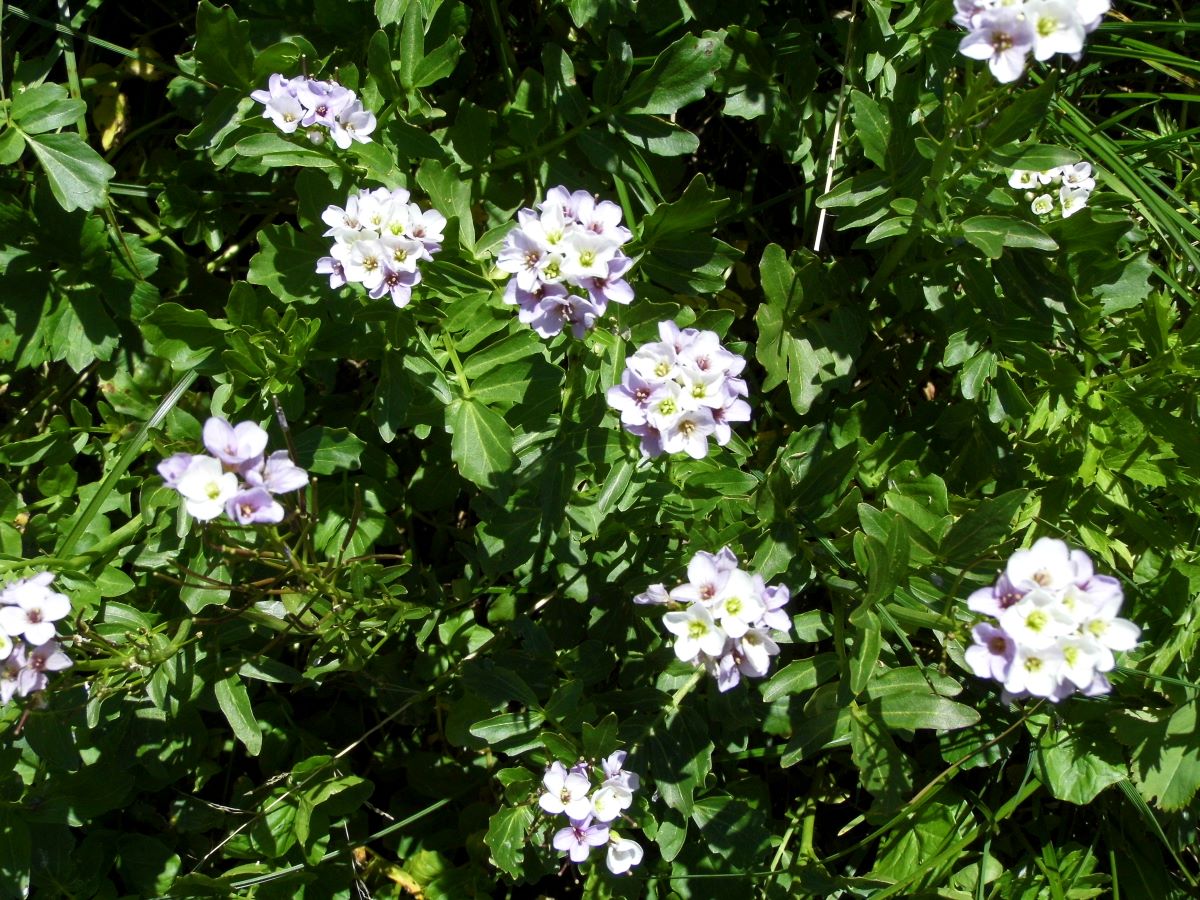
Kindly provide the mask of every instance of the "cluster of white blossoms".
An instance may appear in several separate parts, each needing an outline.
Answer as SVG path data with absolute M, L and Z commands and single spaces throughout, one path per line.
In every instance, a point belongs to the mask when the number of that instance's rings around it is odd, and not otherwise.
M 224 419 L 212 417 L 203 426 L 203 442 L 211 455 L 178 453 L 162 461 L 157 468 L 167 486 L 177 491 L 184 498 L 186 511 L 197 520 L 208 521 L 223 513 L 240 525 L 279 523 L 286 512 L 274 495 L 300 490 L 309 480 L 307 472 L 292 462 L 286 450 L 266 454 L 267 432 L 254 422 L 247 421 L 232 425 Z
M 581 338 L 605 312 L 610 301 L 628 305 L 634 298 L 633 289 L 624 278 L 634 261 L 619 249 L 632 238 L 630 230 L 621 224 L 622 212 L 617 203 L 599 200 L 585 190 L 571 192 L 561 185 L 548 190 L 545 198 L 535 209 L 525 208 L 518 212 L 518 226 L 509 233 L 495 263 L 497 268 L 512 275 L 504 293 L 504 302 L 519 307 L 518 318 L 544 338 L 553 337 L 569 325 L 575 338 Z
M 623 874 L 643 859 L 643 850 L 637 842 L 619 835 L 612 824 L 633 803 L 633 795 L 640 785 L 639 775 L 623 769 L 626 756 L 625 751 L 616 751 L 594 768 L 583 760 L 569 769 L 557 760 L 548 767 L 543 778 L 544 793 L 539 796 L 539 805 L 548 815 L 564 815 L 570 823 L 553 834 L 552 844 L 555 849 L 567 855 L 572 862 L 579 864 L 587 859 L 592 849 L 607 845 L 606 864 L 613 874 Z M 599 778 L 600 784 L 593 789 L 593 776 Z
M 676 607 L 663 616 L 664 625 L 675 637 L 674 648 L 678 659 L 703 667 L 716 678 L 719 690 L 728 691 L 739 684 L 742 676 L 763 677 L 767 673 L 771 657 L 779 653 L 778 637 L 789 631 L 791 623 L 784 607 L 791 597 L 787 586 L 767 586 L 762 578 L 740 569 L 735 555 L 726 547 L 716 554 L 699 551 L 688 565 L 688 581 L 668 591 L 662 583 L 654 585 L 633 600 L 639 604 L 663 604 Z
M 412 288 L 422 280 L 418 264 L 440 250 L 447 219 L 435 209 L 422 210 L 418 204 L 410 202 L 410 193 L 402 188 L 391 189 L 378 188 L 373 190 L 362 189 L 348 196 L 345 208 L 330 205 L 321 216 L 328 228 L 324 235 L 335 239 L 329 255 L 317 260 L 316 273 L 329 275 L 330 288 L 337 289 L 348 283 L 363 284 L 372 300 L 388 294 L 398 308 L 410 303 Z
M 722 447 L 731 440 L 731 423 L 749 421 L 748 387 L 740 376 L 746 360 L 722 347 L 716 332 L 687 328 L 680 330 L 673 321 L 659 322 L 660 341 L 643 345 L 628 359 L 620 383 L 607 390 L 607 404 L 620 412 L 623 427 L 641 439 L 640 449 L 644 456 L 654 457 L 664 453 L 684 452 L 697 459 L 707 456 L 709 435 Z
M 1057 211 L 1064 219 L 1085 208 L 1096 183 L 1091 164 L 1085 161 L 1070 165 L 1062 166 L 1039 172 L 1023 170 L 1015 170 L 1010 173 L 1008 181 L 1011 187 L 1025 190 L 1033 212 L 1039 216 L 1049 216 Z M 1053 192 L 1057 187 L 1057 201 Z
M 56 622 L 69 614 L 71 608 L 70 599 L 50 588 L 55 576 L 47 571 L 30 577 L 10 583 L 0 590 L 0 704 L 7 705 L 14 695 L 26 697 L 44 689 L 48 683 L 48 673 L 70 667 L 73 663 L 58 645 Z
M 1015 551 L 995 584 L 973 592 L 967 601 L 970 610 L 993 617 L 995 623 L 978 623 L 972 631 L 974 642 L 965 652 L 965 660 L 976 675 L 1003 683 L 1005 701 L 1034 695 L 1056 702 L 1078 691 L 1089 697 L 1106 693 L 1112 688 L 1105 674 L 1115 668 L 1114 652 L 1132 649 L 1138 641 L 1141 629 L 1130 621 L 1117 617 L 1124 597 L 1120 583 L 1113 577 L 1095 574 L 1091 559 L 1082 550 L 1071 550 L 1064 541 L 1040 537 L 1031 549 Z
M 364 108 L 354 92 L 333 81 L 322 81 L 301 76 L 288 79 L 278 73 L 270 76 L 267 90 L 258 90 L 251 93 L 251 98 L 265 106 L 262 117 L 271 119 L 282 132 L 291 134 L 302 128 L 306 137 L 314 144 L 322 144 L 328 136 L 340 149 L 348 149 L 354 141 L 364 143 L 372 141 L 370 135 L 377 125 L 375 115 Z
M 1095 30 L 1111 7 L 1110 0 L 956 0 L 954 22 L 969 31 L 959 44 L 959 51 L 970 58 L 988 61 L 990 70 L 998 81 L 1006 83 L 1015 81 L 1023 74 L 1028 56 L 1044 61 L 1059 53 L 1078 59 L 1082 51 L 1086 35 Z

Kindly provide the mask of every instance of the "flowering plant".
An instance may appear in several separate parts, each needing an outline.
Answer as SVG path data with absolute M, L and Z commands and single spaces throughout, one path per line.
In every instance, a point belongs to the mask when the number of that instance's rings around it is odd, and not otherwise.
M 224 512 L 229 519 L 241 525 L 278 523 L 283 520 L 286 511 L 274 496 L 298 490 L 309 483 L 308 473 L 295 464 L 286 450 L 266 454 L 267 432 L 255 423 L 248 420 L 234 425 L 219 417 L 211 417 L 203 427 L 203 442 L 211 455 L 177 453 L 159 463 L 158 470 L 166 485 L 179 493 L 189 514 L 198 520 L 209 521 Z
M 663 584 L 655 584 L 633 599 L 639 605 L 659 604 L 673 607 L 663 617 L 663 625 L 673 635 L 676 657 L 703 668 L 716 679 L 720 691 L 727 691 L 737 686 L 743 675 L 757 678 L 767 675 L 771 658 L 781 651 L 777 641 L 789 631 L 791 623 L 784 609 L 791 595 L 785 585 L 767 586 L 762 578 L 740 568 L 736 557 L 727 546 L 716 554 L 699 551 L 688 565 L 688 581 L 668 591 Z
M 1009 174 L 1008 182 L 1011 187 L 1026 190 L 1026 197 L 1030 200 L 1032 212 L 1040 216 L 1046 216 L 1058 211 L 1062 218 L 1068 218 L 1085 207 L 1090 196 L 1096 185 L 1096 180 L 1090 163 L 1083 161 L 1075 164 L 1060 166 L 1041 171 L 1014 170 Z M 1050 193 L 1036 193 L 1047 186 L 1058 186 L 1057 199 Z
M 1117 617 L 1124 596 L 1119 580 L 1096 573 L 1089 555 L 1054 538 L 1039 538 L 1030 549 L 1015 551 L 995 584 L 971 593 L 967 607 L 994 620 L 976 625 L 972 631 L 973 643 L 965 652 L 966 663 L 977 676 L 1001 682 L 1006 700 L 1035 696 L 1057 702 L 1074 693 L 1093 696 L 1110 692 L 1111 686 L 1105 674 L 1115 667 L 1114 651 L 1132 650 L 1140 635 L 1140 629 L 1130 621 Z
M 334 81 L 324 81 L 301 76 L 287 78 L 277 73 L 270 76 L 267 89 L 253 91 L 250 97 L 265 106 L 261 117 L 270 119 L 282 133 L 291 134 L 302 128 L 309 142 L 322 145 L 328 136 L 341 149 L 348 149 L 353 142 L 368 143 L 377 123 L 374 113 L 365 109 L 355 93 Z
M 1096 29 L 1111 6 L 1109 0 L 968 0 L 956 0 L 954 22 L 969 31 L 959 44 L 959 51 L 968 57 L 987 61 L 990 69 L 997 80 L 1005 83 L 1015 81 L 1023 74 L 1029 54 L 1039 61 L 1046 61 L 1056 54 L 1063 54 L 1075 59 L 1080 58 L 1086 35 Z
M 580 338 L 594 326 L 595 320 L 604 314 L 610 301 L 628 305 L 634 298 L 634 291 L 625 278 L 634 262 L 619 249 L 632 238 L 629 229 L 622 225 L 622 208 L 609 200 L 599 200 L 589 192 L 557 186 L 549 189 L 541 204 L 518 211 L 518 226 L 509 232 L 495 262 L 498 269 L 511 275 L 504 293 L 504 303 L 519 306 L 518 318 L 545 339 L 558 334 L 569 324 L 575 337 Z
M 643 850 L 637 842 L 621 836 L 613 823 L 633 804 L 633 796 L 640 785 L 640 776 L 623 768 L 627 753 L 617 750 L 594 767 L 582 760 L 568 770 L 561 762 L 553 762 L 547 769 L 542 782 L 545 791 L 538 797 L 539 807 L 549 815 L 564 815 L 569 823 L 554 834 L 551 845 L 576 864 L 586 861 L 592 849 L 607 846 L 606 865 L 612 874 L 625 874 L 643 859 Z M 600 783 L 594 786 L 593 779 Z
M 330 287 L 335 289 L 350 283 L 363 284 L 372 300 L 388 295 L 398 308 L 410 303 L 412 288 L 422 280 L 418 262 L 432 259 L 432 255 L 440 250 L 446 219 L 437 209 L 422 210 L 417 203 L 409 203 L 410 193 L 402 188 L 391 189 L 378 188 L 373 190 L 362 189 L 348 197 L 345 208 L 330 205 L 321 216 L 329 227 L 324 236 L 335 238 L 329 255 L 317 260 L 316 273 L 328 275 Z
M 48 683 L 48 673 L 70 667 L 73 663 L 58 644 L 56 622 L 64 618 L 71 610 L 70 600 L 64 595 L 51 589 L 55 576 L 50 572 L 44 572 L 5 585 L 0 591 L 0 704 L 7 705 L 14 695 L 27 697 L 45 689 Z
M 696 459 L 707 456 L 709 435 L 722 447 L 732 438 L 731 423 L 749 421 L 748 386 L 740 376 L 746 360 L 722 347 L 716 332 L 677 327 L 674 322 L 660 322 L 659 327 L 660 341 L 642 345 L 627 361 L 620 383 L 607 390 L 608 405 L 619 412 L 624 429 L 639 437 L 643 456 L 683 452 Z

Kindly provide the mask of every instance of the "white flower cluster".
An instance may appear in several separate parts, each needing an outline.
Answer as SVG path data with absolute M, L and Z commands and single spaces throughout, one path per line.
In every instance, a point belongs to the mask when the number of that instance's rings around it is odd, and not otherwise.
M 619 249 L 632 237 L 630 230 L 621 224 L 622 210 L 613 201 L 600 201 L 584 190 L 569 192 L 564 186 L 551 188 L 536 209 L 525 208 L 518 212 L 518 226 L 509 233 L 495 263 L 497 268 L 512 275 L 506 288 L 503 302 L 519 307 L 518 318 L 544 338 L 553 337 L 569 325 L 575 338 L 580 338 L 593 327 L 596 319 L 605 313 L 609 301 L 628 305 L 634 298 L 633 290 L 624 277 L 634 262 Z
M 372 300 L 389 294 L 396 307 L 403 307 L 410 303 L 412 288 L 422 280 L 418 262 L 432 259 L 432 254 L 440 251 L 447 219 L 434 208 L 423 212 L 418 204 L 409 202 L 410 193 L 402 188 L 391 189 L 379 188 L 372 190 L 362 189 L 348 197 L 345 208 L 330 205 L 321 216 L 328 228 L 324 235 L 335 239 L 329 255 L 317 260 L 316 273 L 329 275 L 330 288 L 338 289 L 349 282 L 363 284 Z
M 789 589 L 782 585 L 767 587 L 760 576 L 751 574 L 739 568 L 737 558 L 728 547 L 717 553 L 698 552 L 688 565 L 688 581 L 669 591 L 661 584 L 652 585 L 646 592 L 634 598 L 637 604 L 663 604 L 680 607 L 666 613 L 663 618 L 664 625 L 675 637 L 675 653 L 680 660 L 702 666 L 717 679 L 718 688 L 725 692 L 739 685 L 742 675 L 761 678 L 767 674 L 771 657 L 778 654 L 780 649 L 775 638 L 789 631 L 791 622 L 783 608 L 790 599 Z
M 364 143 L 372 141 L 370 135 L 377 125 L 375 115 L 364 108 L 354 92 L 333 81 L 322 81 L 301 76 L 288 79 L 278 73 L 270 76 L 267 90 L 258 90 L 251 93 L 251 98 L 265 105 L 262 117 L 271 119 L 282 133 L 292 134 L 301 127 L 311 143 L 319 145 L 329 136 L 340 149 L 348 149 L 354 141 Z
M 1029 53 L 1042 62 L 1059 53 L 1078 59 L 1082 51 L 1086 35 L 1095 30 L 1111 7 L 1110 0 L 955 0 L 956 14 L 953 21 L 969 31 L 959 44 L 959 51 L 970 58 L 987 61 L 995 78 L 1002 83 L 1014 82 L 1023 74 Z
M 1082 550 L 1071 550 L 1064 541 L 1040 537 L 1031 549 L 1015 551 L 995 584 L 973 592 L 967 601 L 970 610 L 993 617 L 995 624 L 981 623 L 973 628 L 974 643 L 965 651 L 965 660 L 976 675 L 1003 683 L 1006 701 L 1035 695 L 1056 702 L 1078 691 L 1089 697 L 1106 693 L 1112 688 L 1105 674 L 1115 667 L 1113 651 L 1130 650 L 1137 644 L 1141 630 L 1130 621 L 1116 617 L 1124 598 L 1120 583 L 1113 577 L 1095 574 L 1091 559 Z
M 747 384 L 740 376 L 746 360 L 722 347 L 716 332 L 677 327 L 673 321 L 659 322 L 660 341 L 643 345 L 628 359 L 620 383 L 607 390 L 608 405 L 620 412 L 623 427 L 641 439 L 640 452 L 649 457 L 682 451 L 697 459 L 707 456 L 709 435 L 722 447 L 731 440 L 731 423 L 750 421 Z
M 207 420 L 203 429 L 203 442 L 211 455 L 178 453 L 160 462 L 158 471 L 167 486 L 177 491 L 184 498 L 186 511 L 198 520 L 208 521 L 223 513 L 240 525 L 279 523 L 286 512 L 274 495 L 295 491 L 307 484 L 309 479 L 306 471 L 294 464 L 286 450 L 266 455 L 267 432 L 254 422 L 247 421 L 232 425 L 224 419 L 214 417 Z
M 1039 172 L 1015 169 L 1009 176 L 1008 182 L 1011 187 L 1028 191 L 1026 196 L 1031 202 L 1031 209 L 1037 216 L 1046 216 L 1058 211 L 1064 219 L 1085 208 L 1096 183 L 1091 164 L 1087 162 L 1080 162 L 1073 165 L 1062 166 Z M 1037 193 L 1051 186 L 1057 186 L 1057 203 L 1053 194 L 1049 192 Z
M 66 596 L 51 589 L 55 574 L 43 572 L 11 583 L 0 590 L 0 704 L 7 705 L 15 694 L 24 697 L 45 689 L 49 680 L 47 673 L 69 667 L 74 663 L 59 647 L 55 622 L 67 616 L 71 608 L 70 600 Z
M 594 768 L 583 761 L 568 769 L 557 761 L 548 767 L 543 779 L 544 792 L 539 797 L 539 806 L 548 814 L 565 816 L 570 824 L 556 832 L 552 840 L 553 847 L 566 855 L 576 864 L 584 862 L 593 848 L 607 845 L 607 866 L 613 874 L 623 874 L 643 859 L 643 850 L 637 842 L 619 835 L 611 824 L 633 803 L 633 795 L 640 785 L 639 775 L 623 770 L 626 755 L 625 751 L 616 751 Z M 601 783 L 593 790 L 593 774 L 599 777 Z

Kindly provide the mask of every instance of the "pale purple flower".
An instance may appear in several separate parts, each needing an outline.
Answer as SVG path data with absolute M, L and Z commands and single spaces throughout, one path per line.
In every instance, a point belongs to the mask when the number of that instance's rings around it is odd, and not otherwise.
M 316 273 L 329 275 L 329 282 L 331 290 L 340 288 L 348 283 L 344 268 L 341 262 L 331 256 L 318 258 L 316 265 Z
M 975 643 L 965 651 L 964 658 L 976 676 L 993 679 L 1002 682 L 1006 680 L 1016 652 L 1016 645 L 1003 629 L 983 622 L 973 627 L 972 634 Z
M 192 461 L 194 455 L 186 453 L 176 453 L 160 462 L 156 468 L 168 488 L 176 488 L 179 478 L 186 472 Z
M 633 840 L 619 837 L 615 832 L 610 832 L 606 860 L 606 865 L 612 874 L 619 875 L 627 873 L 631 867 L 639 864 L 643 858 L 643 850 L 639 844 Z
M 497 257 L 496 268 L 514 275 L 517 286 L 527 292 L 536 292 L 541 283 L 541 275 L 547 263 L 548 257 L 548 248 L 540 241 L 520 229 L 510 232 L 504 247 Z
M 711 411 L 705 407 L 693 410 L 683 411 L 669 426 L 663 429 L 663 450 L 668 453 L 684 452 L 694 459 L 706 458 L 708 451 L 708 437 L 715 432 L 715 423 Z
M 552 844 L 555 849 L 567 854 L 572 862 L 579 863 L 585 861 L 593 848 L 607 844 L 609 839 L 609 825 L 601 823 L 593 824 L 593 817 L 589 815 L 583 818 L 571 818 L 571 824 L 557 832 L 552 839 Z
M 348 149 L 353 142 L 365 143 L 371 141 L 370 135 L 375 129 L 377 122 L 374 114 L 364 109 L 360 101 L 354 100 L 336 115 L 334 122 L 330 127 L 330 134 L 335 144 L 341 149 Z
M 633 602 L 640 605 L 653 605 L 668 604 L 672 601 L 664 585 L 660 583 L 649 586 L 645 592 L 634 597 Z
M 236 473 L 226 471 L 220 460 L 206 456 L 195 456 L 185 473 L 177 480 L 176 489 L 184 499 L 187 512 L 198 520 L 205 521 L 210 520 L 221 514 L 228 499 L 238 492 L 239 484 Z
M 750 628 L 734 643 L 733 654 L 740 672 L 751 677 L 765 677 L 769 668 L 770 658 L 780 653 L 780 647 L 765 628 Z
M 647 411 L 655 389 L 654 385 L 640 377 L 633 369 L 628 368 L 623 372 L 620 384 L 609 388 L 606 393 L 608 405 L 621 413 L 621 422 L 625 425 L 633 425 L 644 424 L 647 420 Z
M 635 296 L 632 286 L 623 277 L 633 265 L 633 258 L 622 255 L 608 260 L 606 274 L 583 280 L 583 285 L 595 302 L 599 304 L 611 301 L 626 305 L 632 302 Z
M 1024 73 L 1026 57 L 1034 46 L 1034 32 L 1031 23 L 1018 9 L 1011 7 L 999 7 L 982 12 L 971 30 L 960 42 L 958 51 L 971 58 L 987 61 L 994 77 L 1003 84 L 1017 80 Z
M 307 111 L 301 123 L 305 126 L 320 125 L 328 128 L 332 128 L 338 116 L 356 99 L 353 92 L 337 83 L 314 80 L 308 80 L 297 90 L 297 96 Z
M 246 479 L 249 484 L 263 487 L 272 494 L 288 493 L 304 487 L 310 481 L 306 471 L 292 462 L 288 451 L 281 450 L 271 453 L 260 468 L 247 473 Z
M 395 269 L 385 265 L 383 271 L 383 275 L 378 284 L 371 288 L 367 295 L 373 299 L 377 299 L 389 294 L 394 305 L 399 308 L 406 306 L 411 300 L 412 288 L 421 281 L 419 270 L 407 271 L 399 269 Z
M 663 618 L 663 624 L 676 638 L 674 649 L 677 657 L 683 662 L 692 662 L 701 652 L 717 658 L 723 653 L 726 642 L 726 635 L 718 626 L 708 609 L 701 604 L 693 604 L 687 610 L 667 612 Z
M 539 796 L 539 805 L 546 812 L 552 814 L 564 813 L 574 821 L 590 815 L 592 802 L 587 798 L 592 785 L 587 776 L 575 771 L 569 771 L 559 762 L 555 761 L 548 768 L 543 778 L 544 793 Z
M 7 705 L 19 688 L 22 673 L 26 671 L 25 666 L 27 653 L 24 643 L 18 643 L 0 667 L 0 705 Z
M 54 623 L 70 614 L 71 604 L 65 595 L 42 588 L 37 590 L 24 590 L 13 594 L 16 598 L 14 603 L 0 607 L 0 631 L 11 637 L 24 636 L 31 644 L 40 645 L 53 639 L 57 631 Z
M 262 455 L 267 443 L 268 435 L 257 423 L 246 421 L 233 426 L 223 418 L 211 417 L 206 422 L 203 428 L 203 442 L 210 453 L 222 462 L 231 466 L 238 466 Z
M 267 490 L 261 487 L 253 487 L 240 491 L 227 500 L 225 510 L 229 518 L 242 525 L 259 524 L 275 524 L 281 522 L 285 513 L 284 509 Z

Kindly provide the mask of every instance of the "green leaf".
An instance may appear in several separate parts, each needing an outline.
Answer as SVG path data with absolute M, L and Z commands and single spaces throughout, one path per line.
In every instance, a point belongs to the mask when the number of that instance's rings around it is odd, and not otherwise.
M 526 805 L 514 808 L 502 808 L 491 816 L 484 840 L 491 852 L 492 858 L 498 867 L 516 879 L 523 875 L 523 859 L 526 842 L 526 834 L 532 826 L 535 816 L 534 808 Z
M 1020 92 L 1012 102 L 1006 104 L 999 115 L 985 128 L 983 140 L 984 145 L 990 147 L 1000 147 L 1027 136 L 1034 128 L 1043 122 L 1057 86 L 1057 73 L 1052 71 L 1043 83 L 1034 89 Z
M 694 794 L 710 771 L 713 745 L 709 738 L 707 724 L 695 713 L 686 709 L 678 709 L 668 713 L 651 731 L 647 738 L 652 776 L 665 803 L 685 816 L 692 816 Z
M 468 730 L 473 735 L 487 742 L 493 749 L 515 754 L 541 743 L 536 733 L 545 719 L 544 714 L 538 709 L 514 713 L 503 713 L 473 724 Z
M 6 166 L 16 162 L 24 152 L 27 143 L 20 131 L 14 127 L 9 127 L 0 133 L 0 165 Z
M 764 701 L 771 702 L 785 696 L 810 691 L 836 676 L 838 672 L 838 660 L 835 653 L 822 653 L 806 659 L 795 660 L 774 674 L 761 688 Z
M 482 487 L 489 487 L 494 483 L 496 475 L 511 468 L 514 460 L 512 429 L 496 411 L 471 400 L 456 400 L 449 408 L 448 423 L 453 432 L 451 448 L 451 456 L 463 477 Z
M 880 104 L 870 96 L 858 90 L 853 90 L 851 94 L 854 126 L 865 156 L 882 170 L 886 170 L 886 154 L 891 132 L 891 125 Z
M 908 730 L 925 729 L 949 730 L 966 727 L 979 721 L 980 713 L 975 709 L 940 696 L 926 686 L 914 686 L 903 692 L 889 693 L 880 698 L 870 700 L 871 712 L 891 728 Z
M 635 113 L 672 114 L 682 107 L 701 98 L 712 84 L 722 60 L 724 33 L 708 31 L 701 36 L 688 35 L 678 40 L 659 54 L 651 68 L 636 77 L 626 92 L 626 97 L 633 98 L 633 105 L 625 111 Z
M 1027 490 L 1019 489 L 980 502 L 976 508 L 966 513 L 956 521 L 940 544 L 939 553 L 948 564 L 965 566 L 973 562 L 980 556 L 997 547 L 1010 535 L 1012 522 L 1028 494 Z
M 582 732 L 583 754 L 590 759 L 598 759 L 606 757 L 617 749 L 618 720 L 616 714 L 610 712 L 595 726 L 588 722 L 583 722 Z
M 33 136 L 26 133 L 25 138 L 45 171 L 54 197 L 65 210 L 84 209 L 89 211 L 105 204 L 109 180 L 115 175 L 115 170 L 74 132 Z
M 983 215 L 967 219 L 961 225 L 964 238 L 994 259 L 1000 258 L 1003 246 L 1033 248 L 1047 251 L 1058 250 L 1058 244 L 1043 231 L 1031 223 L 1013 217 L 993 215 Z
M 1181 810 L 1189 805 L 1200 788 L 1200 733 L 1197 722 L 1200 700 L 1194 699 L 1170 711 L 1156 711 L 1128 715 L 1116 733 L 1132 745 L 1132 768 L 1139 793 L 1148 801 L 1167 811 Z
M 230 328 L 224 320 L 214 320 L 200 310 L 187 309 L 175 303 L 163 303 L 154 309 L 139 325 L 154 354 L 170 362 L 175 370 L 187 370 L 195 368 L 216 350 L 223 348 L 225 343 L 223 332 Z
M 234 152 L 241 156 L 254 159 L 268 167 L 282 167 L 297 166 L 314 168 L 335 169 L 338 165 L 336 161 L 309 146 L 274 132 L 263 132 L 245 137 L 234 144 Z
M 69 99 L 65 88 L 59 84 L 46 83 L 27 89 L 13 97 L 10 114 L 13 121 L 27 134 L 36 134 L 54 130 L 74 123 L 86 112 L 86 104 L 80 100 Z
M 1071 165 L 1080 161 L 1080 154 L 1076 151 L 1051 145 L 1029 144 L 1021 145 L 1015 143 L 992 149 L 988 155 L 990 161 L 1007 169 L 1019 169 L 1029 171 L 1044 171 L 1058 166 Z
M 424 54 L 423 4 L 409 2 L 403 17 L 398 55 L 399 65 L 399 83 L 407 91 L 411 91 L 415 86 L 415 73 L 417 65 L 422 61 Z
M 859 311 L 847 306 L 840 306 L 830 311 L 828 319 L 804 316 L 801 324 L 792 324 L 820 299 L 823 304 L 827 298 L 827 279 L 821 261 L 811 254 L 797 254 L 790 263 L 780 246 L 772 244 L 765 249 L 760 265 L 763 291 L 767 301 L 759 306 L 755 317 L 760 337 L 755 346 L 756 356 L 768 373 L 763 386 L 767 391 L 786 383 L 792 404 L 798 413 L 805 414 L 820 399 L 831 392 L 848 390 L 852 384 L 855 360 L 866 337 L 866 327 Z
M 366 446 L 365 442 L 344 428 L 330 428 L 321 426 L 306 430 L 295 437 L 297 464 L 314 474 L 327 475 L 342 470 L 357 468 L 362 453 Z
M 368 69 L 384 99 L 390 102 L 401 97 L 401 89 L 392 70 L 392 55 L 390 42 L 386 33 L 378 29 L 372 36 L 367 47 L 367 57 Z
M 717 292 L 724 287 L 727 271 L 741 253 L 710 235 L 730 199 L 719 196 L 702 175 L 696 175 L 688 185 L 680 199 L 672 203 L 659 204 L 642 222 L 641 243 L 645 253 L 638 266 L 649 278 L 673 291 L 700 294 Z
M 0 834 L 3 838 L 0 842 L 0 900 L 21 900 L 29 896 L 32 843 L 29 828 L 22 810 L 15 806 L 0 808 Z
M 235 673 L 231 673 L 214 682 L 214 691 L 219 706 L 229 723 L 235 735 L 244 744 L 250 756 L 257 756 L 262 746 L 262 731 L 254 715 L 246 688 L 240 677 Z
M 855 640 L 855 646 L 850 668 L 852 693 L 856 695 L 863 691 L 875 673 L 875 669 L 879 659 L 882 641 L 881 628 L 878 617 L 869 612 L 865 615 L 863 623 Z
M 419 88 L 428 86 L 450 75 L 454 70 L 458 60 L 464 51 L 459 37 L 452 36 L 441 45 L 422 57 L 412 74 L 413 87 Z
M 1079 805 L 1089 804 L 1105 788 L 1126 778 L 1129 773 L 1120 750 L 1105 729 L 1092 725 L 1045 728 L 1039 742 L 1037 759 L 1040 777 L 1056 798 Z
M 323 276 L 315 274 L 315 264 L 318 257 L 328 254 L 328 243 L 285 224 L 266 226 L 257 233 L 261 249 L 251 260 L 247 281 L 268 288 L 273 294 L 286 302 L 301 303 L 313 303 L 328 294 L 328 285 Z
M 220 86 L 234 86 L 248 90 L 251 86 L 251 76 L 254 53 L 249 40 L 249 25 L 244 21 L 239 19 L 231 7 L 225 6 L 218 8 L 208 0 L 202 0 L 197 9 L 195 54 L 198 74 Z

